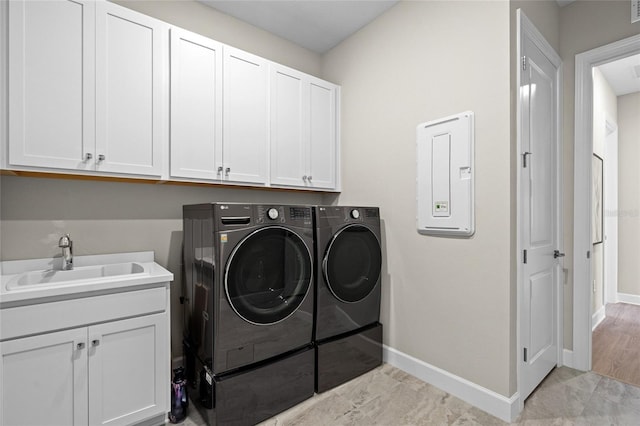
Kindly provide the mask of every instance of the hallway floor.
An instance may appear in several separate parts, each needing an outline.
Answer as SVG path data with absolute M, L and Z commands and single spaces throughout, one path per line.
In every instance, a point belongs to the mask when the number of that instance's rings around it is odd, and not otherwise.
M 606 317 L 594 330 L 592 340 L 592 368 L 594 372 L 640 387 L 640 306 L 624 303 L 606 304 Z
M 382 366 L 356 379 L 310 399 L 260 424 L 262 426 L 300 425 L 307 426 L 344 425 L 382 425 L 386 426 L 405 425 L 507 425 L 503 421 L 484 412 L 447 393 L 416 378 L 388 364 Z M 640 389 L 591 372 L 585 373 L 565 367 L 554 370 L 525 403 L 525 408 L 515 425 L 638 425 L 640 417 Z M 189 418 L 185 421 L 184 426 L 199 426 L 204 423 L 198 413 L 190 406 Z

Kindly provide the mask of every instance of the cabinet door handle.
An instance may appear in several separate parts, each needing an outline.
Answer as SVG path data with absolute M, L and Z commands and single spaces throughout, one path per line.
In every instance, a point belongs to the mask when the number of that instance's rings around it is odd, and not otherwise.
M 86 153 L 85 157 L 85 161 L 88 161 L 92 159 L 93 158 L 93 154 L 91 153 Z
M 84 349 L 85 345 L 85 343 L 83 342 L 79 342 L 81 343 L 77 343 L 76 346 L 77 350 L 81 350 Z
M 101 154 L 99 154 L 98 157 L 98 161 L 104 161 L 106 159 L 105 155 Z
M 92 346 L 99 346 L 100 344 L 100 340 L 98 339 L 93 339 L 92 342 Z
M 308 181 L 311 182 L 312 178 L 311 174 L 309 177 L 308 175 Z
M 222 174 L 223 170 L 223 167 L 221 166 L 219 166 L 217 170 L 218 174 Z
M 305 175 L 302 177 L 303 181 L 306 181 L 307 180 L 307 176 Z
M 231 168 L 230 170 L 230 167 L 227 167 L 225 170 L 225 174 L 228 176 L 230 172 Z

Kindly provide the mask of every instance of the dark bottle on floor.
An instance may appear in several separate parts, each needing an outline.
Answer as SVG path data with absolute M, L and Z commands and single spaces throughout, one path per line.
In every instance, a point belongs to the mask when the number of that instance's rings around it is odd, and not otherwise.
M 186 417 L 187 413 L 188 401 L 186 381 L 183 367 L 179 367 L 173 370 L 174 374 L 171 386 L 171 410 L 169 414 L 169 420 L 173 423 L 178 423 L 183 421 Z

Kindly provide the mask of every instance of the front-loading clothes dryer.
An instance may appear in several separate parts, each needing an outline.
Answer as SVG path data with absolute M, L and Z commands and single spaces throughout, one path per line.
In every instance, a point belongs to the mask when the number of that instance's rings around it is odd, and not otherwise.
M 382 327 L 379 323 L 380 312 L 382 255 L 380 217 L 377 207 L 315 206 L 314 211 L 316 254 L 316 310 L 314 336 L 316 342 L 317 370 L 316 391 L 321 392 L 353 378 L 381 364 L 382 356 Z
M 297 206 L 213 203 L 184 206 L 184 254 L 185 282 L 183 293 L 185 318 L 184 341 L 188 380 L 195 385 L 196 402 L 202 407 L 210 424 L 224 423 L 251 424 L 259 422 L 313 395 L 314 355 L 312 344 L 314 299 L 313 276 L 314 256 L 312 207 Z

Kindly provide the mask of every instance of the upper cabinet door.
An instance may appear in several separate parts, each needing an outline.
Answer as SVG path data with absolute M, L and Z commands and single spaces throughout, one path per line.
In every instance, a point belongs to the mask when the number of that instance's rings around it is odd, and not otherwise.
M 310 94 L 309 103 L 310 107 L 309 120 L 310 133 L 308 148 L 309 168 L 307 183 L 310 187 L 331 189 L 336 187 L 336 147 L 337 143 L 336 126 L 336 86 L 321 80 L 312 78 L 310 82 Z
M 188 31 L 172 28 L 171 33 L 171 159 L 171 176 L 178 177 L 214 180 L 222 177 L 222 44 Z
M 271 64 L 271 146 L 270 175 L 272 184 L 280 185 L 327 189 L 335 189 L 336 185 L 337 150 L 336 101 L 338 87 L 330 83 L 280 65 Z
M 270 176 L 272 184 L 299 186 L 306 183 L 307 171 L 306 157 L 307 153 L 306 144 L 308 137 L 308 126 L 304 123 L 308 122 L 308 108 L 304 108 L 308 101 L 308 87 L 304 74 L 272 63 L 271 68 L 271 89 L 270 94 L 271 112 L 271 142 Z
M 94 137 L 94 56 L 95 4 L 94 0 L 80 1 L 61 0 L 45 1 L 18 0 L 9 2 L 9 165 L 80 169 L 94 166 L 83 161 L 86 153 L 93 151 Z
M 225 45 L 224 50 L 224 76 L 223 80 L 224 92 L 223 156 L 224 162 L 224 180 L 252 183 L 267 183 L 268 109 L 267 104 L 268 82 L 267 60 Z
M 168 104 L 165 75 L 168 34 L 168 24 L 106 1 L 96 3 L 96 70 L 96 94 L 97 98 L 96 113 L 96 170 L 101 171 L 160 176 L 162 172 L 162 150 L 165 139 L 165 109 Z

